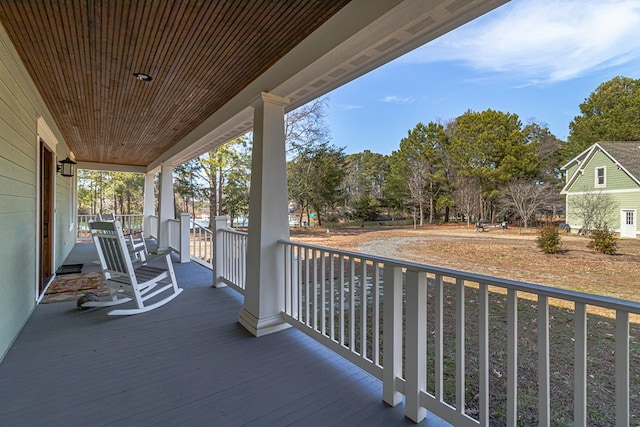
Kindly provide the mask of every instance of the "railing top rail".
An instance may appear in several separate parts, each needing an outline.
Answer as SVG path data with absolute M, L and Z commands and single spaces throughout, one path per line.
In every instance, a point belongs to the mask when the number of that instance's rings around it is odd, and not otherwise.
M 190 222 L 192 227 L 194 228 L 198 228 L 211 232 L 213 231 L 209 228 L 201 225 L 196 222 L 195 221 L 193 218 L 190 218 Z
M 228 228 L 223 228 L 225 229 L 221 229 L 218 231 L 224 232 L 231 233 L 229 234 L 243 235 L 245 236 L 249 234 L 246 232 L 236 230 Z
M 490 276 L 412 262 L 388 258 L 367 254 L 308 244 L 289 240 L 281 239 L 279 243 L 292 245 L 360 258 L 410 270 L 427 272 L 432 274 L 458 278 L 468 281 L 506 288 L 528 293 L 536 294 L 552 298 L 572 301 L 614 310 L 620 310 L 635 314 L 640 314 L 640 302 L 631 301 L 605 296 L 594 295 L 576 291 L 554 288 L 549 286 Z

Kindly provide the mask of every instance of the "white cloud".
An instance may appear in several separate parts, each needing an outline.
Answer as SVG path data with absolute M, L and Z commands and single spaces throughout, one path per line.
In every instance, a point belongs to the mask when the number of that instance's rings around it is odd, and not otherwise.
M 640 0 L 514 0 L 500 8 L 440 38 L 405 56 L 402 61 L 420 62 L 459 61 L 479 70 L 513 74 L 529 83 L 545 83 L 567 80 L 586 74 L 590 71 L 616 66 L 640 59 Z
M 407 97 L 402 97 L 396 96 L 390 95 L 392 96 L 386 96 L 382 98 L 382 102 L 388 103 L 403 104 L 407 104 L 415 102 L 415 98 L 411 96 Z
M 336 106 L 338 110 L 343 111 L 347 111 L 351 110 L 362 109 L 363 107 L 362 105 L 342 104 L 337 104 Z

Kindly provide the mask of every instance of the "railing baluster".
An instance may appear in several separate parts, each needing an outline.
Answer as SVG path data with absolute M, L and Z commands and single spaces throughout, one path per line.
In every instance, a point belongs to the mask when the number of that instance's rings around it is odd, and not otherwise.
M 223 270 L 221 273 L 223 277 L 228 279 L 229 271 L 229 263 L 231 262 L 233 254 L 229 242 L 231 235 L 223 232 L 222 237 L 222 246 L 227 256 L 222 255 L 221 257 L 223 260 Z
M 297 273 L 298 279 L 298 283 L 297 287 L 298 291 L 298 299 L 297 303 L 298 307 L 298 318 L 301 322 L 304 316 L 303 299 L 303 288 L 302 290 L 303 282 L 303 267 L 302 269 L 303 261 L 303 248 L 298 247 L 297 258 L 297 263 L 298 269 Z
M 518 302 L 517 291 L 510 289 L 507 292 L 507 419 L 506 421 L 507 425 L 517 425 L 518 387 Z
M 335 341 L 335 268 L 334 261 L 335 257 L 333 252 L 329 252 L 330 272 L 329 270 L 330 290 L 330 296 L 331 294 L 330 305 L 329 324 L 330 332 L 330 338 Z
M 368 302 L 367 293 L 367 259 L 361 258 L 360 288 L 360 323 L 361 321 L 360 330 L 360 354 L 363 359 L 367 358 L 367 330 L 368 326 L 367 317 L 367 306 Z
M 298 298 L 297 300 L 299 282 L 297 276 L 297 262 L 295 254 L 295 248 L 292 244 L 289 248 L 290 266 L 290 278 L 291 282 L 290 295 L 290 306 L 291 316 L 298 320 L 298 304 L 297 306 Z
M 235 235 L 229 234 L 225 240 L 225 247 L 228 248 L 230 256 L 225 264 L 226 266 L 226 273 L 227 277 L 232 281 L 236 280 L 235 279 L 234 274 L 235 270 L 235 266 L 237 254 L 235 244 L 235 239 L 236 239 Z
M 434 326 L 435 330 L 435 362 L 434 360 L 435 397 L 438 402 L 443 402 L 443 360 L 444 356 L 443 345 L 443 286 L 443 276 L 439 274 L 435 276 L 434 291 L 434 302 L 433 306 L 435 318 L 435 322 Z
M 355 283 L 355 260 L 354 256 L 349 256 L 349 322 L 349 349 L 353 352 L 355 352 L 355 308 L 355 292 L 356 288 Z
M 292 246 L 290 245 L 285 245 L 284 268 L 284 278 L 285 282 L 284 293 L 284 312 L 287 314 L 292 315 L 291 299 L 292 289 L 292 281 L 291 277 L 292 271 L 292 258 L 291 254 Z
M 221 255 L 216 257 L 216 264 L 220 261 L 220 265 L 215 265 L 214 268 L 220 268 L 220 272 L 217 272 L 217 276 L 221 277 L 225 279 L 227 278 L 228 263 L 231 256 L 228 244 L 227 243 L 228 234 L 221 231 L 216 232 L 221 234 L 219 241 L 221 247 L 217 247 L 216 251 Z
M 456 410 L 461 414 L 465 414 L 465 389 L 466 391 L 465 381 L 465 295 L 464 280 L 457 278 L 456 281 L 456 347 L 455 351 L 456 369 L 455 387 L 456 399 Z
M 586 306 L 584 303 L 576 302 L 574 312 L 574 409 L 574 425 L 578 426 L 587 425 L 587 327 Z
M 621 310 L 616 310 L 615 343 L 615 375 L 616 427 L 628 426 L 630 418 L 629 407 L 629 394 L 630 390 L 629 375 L 629 313 Z
M 234 282 L 237 282 L 239 277 L 240 259 L 240 249 L 238 244 L 239 240 L 237 235 L 233 235 L 230 240 L 231 248 L 232 246 L 233 255 L 231 268 L 231 272 Z
M 421 422 L 426 416 L 426 410 L 420 403 L 420 394 L 426 387 L 426 306 L 427 298 L 425 273 L 411 270 L 406 271 L 406 318 L 411 320 L 406 322 L 406 387 L 405 391 L 406 405 L 406 416 L 416 423 Z
M 242 261 L 240 256 L 241 252 L 239 239 L 237 235 L 233 237 L 234 259 L 234 281 L 236 281 L 237 282 L 240 276 L 241 265 Z
M 246 237 L 245 235 L 243 244 L 240 247 L 240 251 L 241 273 L 241 281 L 243 288 L 245 287 L 246 277 L 246 254 L 247 250 Z
M 311 307 L 310 288 L 310 282 L 311 278 L 310 269 L 310 255 L 311 249 L 307 248 L 305 251 L 305 275 L 304 279 L 305 287 L 305 322 L 307 326 L 311 326 L 311 315 L 310 311 Z
M 538 295 L 538 314 L 537 318 L 538 342 L 538 406 L 539 418 L 538 423 L 542 426 L 550 426 L 550 383 L 549 376 L 550 372 L 549 367 L 549 321 L 548 296 Z
M 320 252 L 320 308 L 321 322 L 320 327 L 322 334 L 326 334 L 326 283 L 326 261 L 325 259 L 327 254 L 323 249 Z
M 313 266 L 312 273 L 312 281 L 313 297 L 311 300 L 313 312 L 313 324 L 312 326 L 315 331 L 318 327 L 318 278 L 318 252 L 315 248 L 312 251 L 312 262 Z
M 234 236 L 234 243 L 235 261 L 235 265 L 234 263 L 235 269 L 234 276 L 237 281 L 241 277 L 241 273 L 243 262 L 242 255 L 241 257 L 242 252 L 240 244 L 240 240 L 238 236 Z
M 345 340 L 345 300 L 345 264 L 346 258 L 341 254 L 339 255 L 340 271 L 340 275 L 339 304 L 340 320 L 339 324 L 340 328 L 340 344 L 344 346 Z
M 230 258 L 227 265 L 227 272 L 229 279 L 235 283 L 238 279 L 237 274 L 238 251 L 237 242 L 237 236 L 233 234 L 229 235 L 226 243 L 230 253 Z
M 373 271 L 372 296 L 372 336 L 373 340 L 372 347 L 372 360 L 374 364 L 379 365 L 380 363 L 380 285 L 380 262 L 375 261 L 372 267 Z
M 479 283 L 479 351 L 479 421 L 481 426 L 489 426 L 489 326 L 489 310 L 488 287 L 486 283 Z
M 385 263 L 383 271 L 383 316 L 384 320 L 383 327 L 383 401 L 394 407 L 402 401 L 402 394 L 397 390 L 396 382 L 402 375 L 402 335 L 403 331 L 402 324 L 402 269 Z

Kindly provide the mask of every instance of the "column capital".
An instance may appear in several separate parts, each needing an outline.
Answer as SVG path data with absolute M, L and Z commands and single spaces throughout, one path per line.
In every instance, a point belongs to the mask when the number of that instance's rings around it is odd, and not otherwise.
M 281 97 L 268 92 L 262 92 L 250 101 L 250 106 L 255 108 L 265 104 L 270 104 L 274 105 L 285 106 L 290 103 L 290 99 L 285 97 Z

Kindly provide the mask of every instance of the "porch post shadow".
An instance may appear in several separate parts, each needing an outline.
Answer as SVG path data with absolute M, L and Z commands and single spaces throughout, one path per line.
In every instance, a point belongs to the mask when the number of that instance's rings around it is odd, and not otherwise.
M 263 92 L 251 104 L 254 109 L 254 134 L 252 160 L 249 217 L 246 265 L 247 266 L 244 305 L 239 314 L 238 322 L 255 336 L 266 335 L 289 327 L 280 314 L 284 308 L 284 252 L 277 242 L 281 239 L 289 239 L 288 216 L 288 198 L 286 168 L 284 116 L 284 106 L 288 104 L 288 99 Z

